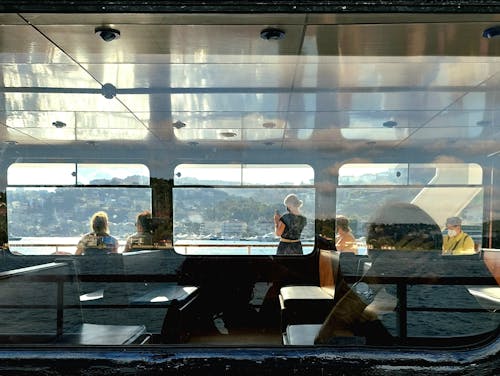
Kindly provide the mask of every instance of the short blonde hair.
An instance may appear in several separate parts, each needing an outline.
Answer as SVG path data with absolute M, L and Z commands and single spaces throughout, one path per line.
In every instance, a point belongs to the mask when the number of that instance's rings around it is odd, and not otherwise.
M 284 200 L 284 204 L 286 207 L 290 207 L 299 208 L 303 205 L 303 202 L 300 200 L 298 198 L 295 194 L 290 194 L 286 196 Z
M 92 231 L 93 231 L 97 234 L 102 234 L 106 233 L 106 235 L 109 231 L 108 222 L 108 217 L 107 213 L 103 211 L 99 211 L 99 212 L 94 213 L 90 221 L 90 226 Z

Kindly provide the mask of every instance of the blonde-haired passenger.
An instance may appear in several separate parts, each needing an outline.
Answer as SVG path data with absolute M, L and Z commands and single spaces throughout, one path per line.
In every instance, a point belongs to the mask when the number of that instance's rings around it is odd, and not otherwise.
M 82 236 L 77 246 L 76 255 L 80 255 L 90 253 L 89 250 L 92 249 L 92 252 L 113 253 L 118 253 L 118 240 L 109 234 L 109 223 L 107 214 L 103 211 L 100 211 L 93 214 L 90 221 L 91 232 L 88 233 Z
M 281 216 L 279 213 L 275 213 L 274 218 L 275 230 L 275 234 L 280 237 L 280 242 L 277 251 L 277 255 L 299 255 L 303 254 L 300 238 L 302 231 L 306 224 L 306 219 L 300 212 L 303 202 L 294 194 L 288 194 L 284 200 L 284 204 L 287 210 L 287 213 Z
M 350 228 L 348 219 L 344 216 L 338 215 L 335 222 L 336 225 L 335 246 L 338 251 L 345 252 L 351 252 L 357 255 L 357 249 L 355 237 L 353 236 L 351 228 Z

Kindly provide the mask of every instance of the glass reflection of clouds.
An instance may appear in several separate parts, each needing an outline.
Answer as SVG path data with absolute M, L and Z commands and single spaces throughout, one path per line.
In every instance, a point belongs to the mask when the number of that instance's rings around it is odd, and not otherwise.
M 112 140 L 139 140 L 148 137 L 148 131 L 146 127 L 130 113 L 116 112 L 56 112 L 50 111 L 46 112 L 36 111 L 13 111 L 5 113 L 5 123 L 9 127 L 8 132 L 13 133 L 18 130 L 25 134 L 41 140 L 46 140 L 69 141 L 75 140 L 88 141 L 93 140 L 97 141 Z M 56 121 L 60 121 L 66 124 L 63 128 L 56 128 L 51 124 Z
M 301 186 L 314 184 L 314 171 L 311 166 L 301 164 L 271 165 L 249 164 L 217 165 L 209 164 L 181 164 L 176 167 L 174 173 L 174 182 L 177 186 L 181 185 L 204 184 L 232 186 L 244 185 L 277 186 Z

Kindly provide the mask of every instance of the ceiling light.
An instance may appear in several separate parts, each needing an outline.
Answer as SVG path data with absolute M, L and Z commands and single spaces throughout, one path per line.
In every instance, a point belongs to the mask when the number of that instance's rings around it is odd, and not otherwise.
M 488 38 L 488 39 L 496 37 L 500 35 L 500 26 L 494 26 L 484 30 L 482 35 L 484 38 Z
M 66 123 L 65 123 L 61 121 L 54 121 L 53 123 L 52 121 L 52 126 L 53 126 L 59 129 L 62 128 L 66 127 Z
M 276 123 L 272 122 L 266 122 L 262 124 L 263 127 L 267 129 L 272 129 L 276 127 Z
M 174 122 L 172 125 L 174 128 L 179 129 L 180 129 L 186 126 L 186 124 L 178 120 L 179 121 Z
M 260 34 L 260 37 L 265 40 L 279 40 L 284 38 L 285 36 L 285 31 L 282 30 L 277 28 L 271 27 L 262 30 Z
M 221 132 L 220 135 L 227 138 L 235 137 L 237 134 L 235 132 L 227 131 L 225 132 Z
M 389 128 L 393 128 L 397 126 L 398 124 L 397 122 L 393 120 L 388 120 L 390 121 L 386 121 L 382 124 L 383 126 L 384 127 Z
M 109 99 L 113 99 L 116 95 L 117 90 L 115 86 L 114 85 L 110 83 L 107 83 L 103 85 L 101 89 L 101 93 L 105 98 Z
M 119 30 L 104 26 L 100 27 L 96 27 L 95 30 L 95 34 L 99 36 L 100 38 L 106 42 L 110 42 L 116 39 L 120 39 L 120 32 Z
M 481 120 L 477 122 L 476 121 L 476 125 L 481 126 L 487 126 L 491 125 L 491 122 L 488 120 Z

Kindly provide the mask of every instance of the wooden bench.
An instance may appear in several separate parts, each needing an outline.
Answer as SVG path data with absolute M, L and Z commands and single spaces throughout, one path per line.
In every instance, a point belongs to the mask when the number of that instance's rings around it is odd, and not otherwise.
M 5 271 L 0 273 L 0 342 L 5 343 L 52 343 L 88 345 L 117 345 L 146 342 L 148 337 L 144 325 L 106 325 L 84 322 L 81 310 L 77 277 L 75 269 L 71 262 L 55 262 Z
M 287 326 L 297 324 L 315 324 L 322 323 L 334 305 L 335 292 L 336 286 L 335 281 L 339 268 L 339 252 L 327 250 L 319 250 L 318 262 L 319 286 L 305 285 L 285 286 L 280 289 L 279 300 L 281 308 L 281 328 L 283 333 Z

